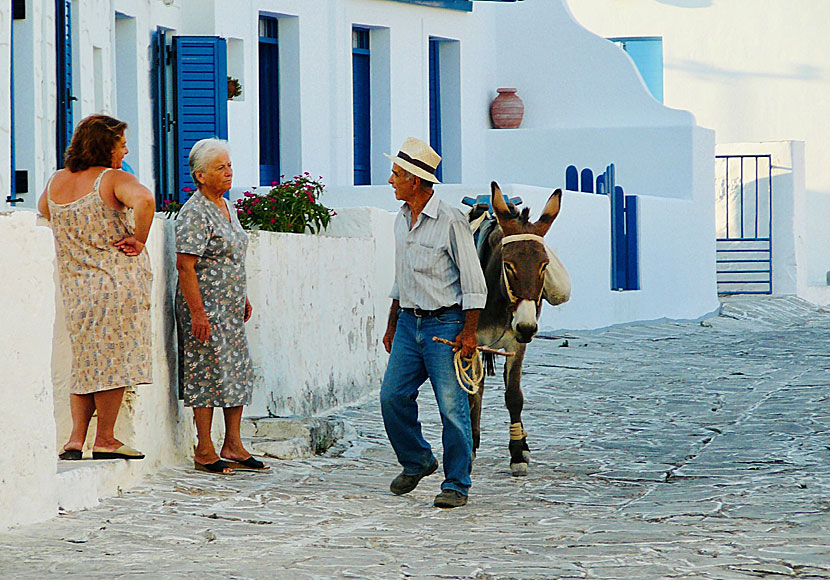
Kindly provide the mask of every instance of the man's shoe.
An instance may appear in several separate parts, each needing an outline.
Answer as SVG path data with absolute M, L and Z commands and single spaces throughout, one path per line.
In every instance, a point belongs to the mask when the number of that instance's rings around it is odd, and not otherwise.
M 436 497 L 434 501 L 434 506 L 441 508 L 452 508 L 464 506 L 467 502 L 467 496 L 453 489 L 444 489 Z
M 438 462 L 434 459 L 431 465 L 424 471 L 419 474 L 409 475 L 402 472 L 391 482 L 390 487 L 391 492 L 397 495 L 402 495 L 410 492 L 416 488 L 421 479 L 435 472 L 438 467 Z

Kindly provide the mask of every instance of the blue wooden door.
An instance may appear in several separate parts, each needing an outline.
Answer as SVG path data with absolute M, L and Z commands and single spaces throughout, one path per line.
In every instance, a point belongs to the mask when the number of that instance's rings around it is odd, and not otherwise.
M 440 71 L 440 62 L 439 53 L 440 41 L 437 39 L 430 38 L 429 43 L 429 104 L 430 126 L 430 146 L 440 155 L 442 155 L 441 108 Z M 442 175 L 443 163 L 438 166 L 436 173 L 436 177 L 442 181 Z
M 176 36 L 173 40 L 174 62 L 176 127 L 176 155 L 175 186 L 179 201 L 187 200 L 187 194 L 182 190 L 186 187 L 194 188 L 189 169 L 188 158 L 192 146 L 201 139 L 215 137 L 227 140 L 228 132 L 227 107 L 227 56 L 225 39 L 216 37 Z
M 259 113 L 260 121 L 259 126 L 260 148 L 260 185 L 267 185 L 280 181 L 280 148 L 279 65 L 278 20 L 273 17 L 261 16 L 260 20 L 259 45 Z
M 371 130 L 370 95 L 370 61 L 369 30 L 360 28 L 353 28 L 353 132 L 354 160 L 354 185 L 367 185 L 371 183 Z

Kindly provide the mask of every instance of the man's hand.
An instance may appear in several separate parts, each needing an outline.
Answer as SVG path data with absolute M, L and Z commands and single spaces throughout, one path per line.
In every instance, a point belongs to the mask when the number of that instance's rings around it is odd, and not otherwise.
M 462 358 L 470 358 L 476 350 L 478 343 L 475 330 L 469 331 L 466 326 L 456 338 L 455 343 L 462 345 L 453 347 L 453 352 L 456 352 L 460 350 Z
M 247 297 L 246 298 L 244 312 L 244 322 L 249 322 L 247 321 L 251 318 L 252 312 L 252 306 Z
M 399 301 L 397 299 L 393 299 L 388 316 L 387 328 L 382 341 L 387 353 L 391 353 L 392 346 L 398 319 L 398 311 L 400 307 Z
M 125 254 L 132 257 L 137 256 L 143 251 L 145 244 L 137 239 L 133 236 L 128 236 L 112 244 Z
M 477 309 L 464 310 L 465 316 L 465 323 L 463 329 L 456 338 L 455 343 L 460 345 L 453 348 L 453 353 L 460 350 L 462 358 L 470 358 L 476 350 L 478 343 L 476 335 L 478 320 L 482 310 Z
M 396 326 L 388 326 L 383 338 L 383 344 L 387 353 L 391 353 L 392 345 L 396 329 Z

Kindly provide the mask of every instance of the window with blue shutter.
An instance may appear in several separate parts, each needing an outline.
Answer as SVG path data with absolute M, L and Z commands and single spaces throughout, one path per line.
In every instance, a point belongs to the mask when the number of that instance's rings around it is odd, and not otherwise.
M 182 191 L 185 187 L 195 188 L 189 171 L 188 158 L 192 146 L 201 139 L 215 137 L 227 140 L 228 132 L 227 105 L 227 51 L 225 39 L 217 37 L 175 36 L 173 40 L 174 68 L 176 153 L 175 186 L 179 201 L 187 200 L 187 194 Z
M 649 91 L 656 100 L 663 103 L 663 66 L 662 37 L 642 37 L 640 38 L 615 38 L 609 39 L 625 51 L 633 61 Z
M 439 155 L 443 155 L 442 150 L 441 115 L 440 65 L 439 51 L 440 41 L 434 38 L 429 38 L 429 104 L 430 138 L 430 145 Z M 442 176 L 443 162 L 437 167 L 436 176 L 439 180 L 443 180 Z
M 279 68 L 278 19 L 270 16 L 259 16 L 259 92 L 260 184 L 267 186 L 280 180 L 280 145 Z
M 56 35 L 57 121 L 56 125 L 57 151 L 57 168 L 65 167 L 63 159 L 65 150 L 71 140 L 73 129 L 73 121 L 72 102 L 76 100 L 72 93 L 72 52 L 71 29 L 71 0 L 56 0 Z
M 170 45 L 170 38 L 169 31 L 162 27 L 158 27 L 152 36 L 152 95 L 154 118 L 154 160 L 156 203 L 158 208 L 163 208 L 166 201 L 178 201 L 179 196 L 176 192 L 175 177 L 171 169 L 175 162 L 171 147 L 174 122 L 172 117 L 171 86 L 170 78 L 172 49 Z
M 370 76 L 370 60 L 369 29 L 354 27 L 352 33 L 353 75 L 353 135 L 354 157 L 354 185 L 367 185 L 371 183 L 371 141 Z

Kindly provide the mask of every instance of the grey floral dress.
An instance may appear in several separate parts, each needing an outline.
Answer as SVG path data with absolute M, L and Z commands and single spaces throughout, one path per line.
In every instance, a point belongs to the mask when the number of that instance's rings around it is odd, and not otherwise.
M 252 395 L 252 366 L 244 323 L 246 292 L 245 256 L 248 242 L 247 237 L 234 211 L 229 207 L 231 221 L 227 220 L 219 208 L 197 191 L 183 206 L 176 221 L 176 252 L 198 256 L 195 268 L 203 304 L 210 323 L 210 339 L 205 342 L 197 341 L 192 332 L 191 314 L 178 284 L 175 303 L 179 348 L 179 395 L 187 407 L 233 407 L 250 404 Z

